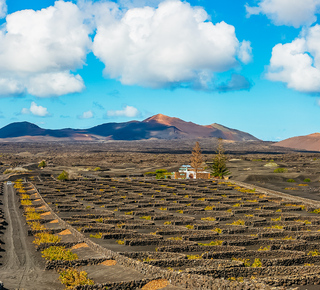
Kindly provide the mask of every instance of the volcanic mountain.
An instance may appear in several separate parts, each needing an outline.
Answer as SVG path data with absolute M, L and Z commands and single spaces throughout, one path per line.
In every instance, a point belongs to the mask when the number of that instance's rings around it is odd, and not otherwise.
M 289 138 L 274 144 L 276 146 L 285 147 L 290 148 L 307 150 L 312 151 L 320 151 L 320 133 L 316 133 L 304 136 L 300 136 Z
M 199 125 L 191 122 L 187 122 L 180 119 L 158 114 L 146 119 L 143 121 L 133 121 L 121 123 L 106 123 L 87 129 L 70 129 L 72 128 L 52 130 L 40 128 L 39 126 L 28 122 L 20 122 L 12 123 L 0 129 L 0 138 L 9 141 L 47 141 L 64 140 L 68 141 L 77 140 L 85 141 L 100 140 L 145 140 L 153 138 L 156 139 L 182 139 L 211 138 L 215 137 L 235 141 L 257 141 L 258 139 L 247 133 L 233 129 L 228 128 L 218 124 L 214 124 L 206 126 Z

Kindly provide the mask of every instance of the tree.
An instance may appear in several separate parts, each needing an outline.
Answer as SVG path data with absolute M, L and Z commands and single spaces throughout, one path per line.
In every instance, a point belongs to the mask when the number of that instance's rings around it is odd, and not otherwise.
M 224 176 L 230 175 L 230 173 L 228 169 L 227 168 L 226 163 L 228 158 L 227 157 L 225 154 L 225 151 L 223 145 L 223 141 L 220 137 L 219 140 L 219 141 L 215 156 L 213 160 L 212 170 L 212 174 L 214 177 L 218 177 L 223 180 Z
M 46 167 L 46 163 L 43 159 L 38 165 L 39 168 L 43 168 Z
M 69 174 L 65 171 L 63 170 L 61 174 L 56 178 L 59 180 L 65 180 L 69 178 Z
M 197 175 L 197 173 L 202 167 L 203 162 L 201 150 L 199 142 L 196 142 L 194 147 L 192 151 L 191 161 L 191 165 L 194 169 L 196 173 Z

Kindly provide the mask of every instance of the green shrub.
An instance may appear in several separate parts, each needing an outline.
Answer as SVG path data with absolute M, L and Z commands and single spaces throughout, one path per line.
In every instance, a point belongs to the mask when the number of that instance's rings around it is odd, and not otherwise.
M 155 171 L 156 175 L 156 179 L 165 179 L 166 174 L 168 174 L 168 171 L 165 169 L 159 169 Z
M 201 220 L 206 221 L 216 221 L 216 218 L 214 217 L 207 217 L 205 218 L 201 218 Z
M 186 225 L 185 227 L 189 229 L 194 229 L 194 226 L 192 225 Z
M 72 289 L 77 286 L 82 285 L 93 285 L 94 283 L 92 280 L 87 277 L 88 274 L 84 271 L 80 271 L 80 272 L 75 269 L 70 268 L 70 269 L 60 271 L 59 274 L 60 274 L 59 279 L 61 282 L 61 283 L 65 285 L 66 289 Z
M 35 235 L 36 239 L 32 242 L 37 245 L 48 243 L 57 243 L 61 241 L 61 238 L 55 235 L 45 232 L 43 233 L 38 233 Z
M 314 210 L 310 213 L 320 214 L 320 208 Z
M 320 254 L 320 252 L 317 250 L 313 250 L 315 251 L 309 251 L 308 255 L 311 256 L 319 256 Z
M 310 182 L 312 181 L 308 178 L 306 178 L 305 177 L 304 182 Z
M 38 165 L 39 168 L 43 168 L 47 166 L 45 161 L 43 159 Z
M 140 219 L 151 220 L 151 216 L 141 216 Z
M 270 251 L 271 246 L 267 246 L 265 247 L 261 246 L 258 250 L 259 251 Z
M 43 225 L 38 222 L 27 222 L 27 224 L 33 229 L 31 230 L 38 231 L 43 231 L 48 229 Z
M 43 254 L 42 257 L 43 257 L 47 260 L 63 260 L 68 261 L 77 260 L 78 258 L 77 254 L 72 253 L 70 250 L 66 250 L 64 246 L 52 246 L 46 249 L 41 252 Z
M 41 219 L 41 215 L 38 213 L 30 211 L 27 211 L 26 214 L 26 220 L 39 220 Z
M 254 268 L 258 267 L 262 267 L 262 263 L 260 259 L 258 258 L 257 257 L 254 261 L 254 263 L 250 266 Z
M 274 173 L 284 173 L 288 171 L 287 169 L 283 168 L 278 168 L 274 170 Z
M 183 240 L 183 238 L 179 236 L 177 237 L 172 237 L 168 238 L 168 240 L 181 241 Z
M 245 225 L 245 221 L 240 219 L 236 221 L 235 221 L 232 223 L 227 223 L 227 225 L 243 225 L 241 226 Z
M 65 171 L 63 170 L 59 176 L 56 178 L 59 180 L 67 180 L 69 178 L 69 174 Z
M 206 206 L 204 210 L 207 211 L 208 210 L 212 210 L 216 207 L 213 205 L 211 206 Z
M 219 246 L 223 244 L 223 241 L 221 240 L 215 240 L 217 241 L 212 241 L 209 243 L 198 243 L 199 246 Z
M 98 233 L 96 234 L 90 234 L 90 238 L 94 238 L 101 239 L 102 237 L 102 233 Z
M 21 200 L 21 205 L 32 205 L 32 201 L 30 200 L 25 199 Z
M 202 256 L 198 255 L 187 255 L 187 258 L 190 260 L 198 259 L 202 259 Z
M 287 182 L 295 182 L 295 180 L 293 179 L 288 179 Z
M 165 169 L 159 169 L 155 171 L 156 174 L 160 174 L 158 173 L 162 174 L 160 173 L 165 173 L 169 172 Z
M 101 171 L 101 168 L 100 167 L 96 167 L 94 170 L 95 171 Z

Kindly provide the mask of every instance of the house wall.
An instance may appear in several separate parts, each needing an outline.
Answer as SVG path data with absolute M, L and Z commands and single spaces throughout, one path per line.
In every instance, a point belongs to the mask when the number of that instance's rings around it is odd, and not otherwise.
M 196 176 L 196 179 L 210 179 L 210 173 L 200 172 L 196 173 L 195 171 L 189 171 L 185 172 L 175 172 L 175 179 L 189 179 L 190 174 L 193 174 L 191 175 Z
M 210 173 L 206 173 L 198 172 L 196 177 L 198 178 L 196 179 L 210 179 L 211 175 L 210 177 Z

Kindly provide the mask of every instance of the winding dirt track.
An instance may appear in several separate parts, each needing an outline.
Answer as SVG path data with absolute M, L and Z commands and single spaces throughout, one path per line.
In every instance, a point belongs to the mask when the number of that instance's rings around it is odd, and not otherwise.
M 5 248 L 4 257 L 4 262 L 0 269 L 0 279 L 4 284 L 5 289 L 49 289 L 61 289 L 63 288 L 58 280 L 58 274 L 50 271 L 44 271 L 44 265 L 40 257 L 39 253 L 36 253 L 35 248 L 32 244 L 30 237 L 28 237 L 24 219 L 18 207 L 17 197 L 14 192 L 13 186 L 4 184 L 4 189 L 3 200 L 5 217 L 8 224 L 4 237 Z

